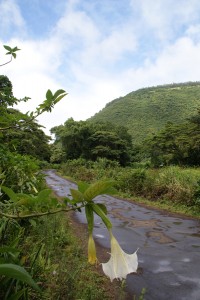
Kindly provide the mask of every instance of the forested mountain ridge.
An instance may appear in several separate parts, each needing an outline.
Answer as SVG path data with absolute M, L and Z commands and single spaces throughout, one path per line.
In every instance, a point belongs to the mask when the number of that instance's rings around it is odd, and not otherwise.
M 128 126 L 128 130 L 132 137 L 134 143 L 138 143 L 164 128 L 165 125 L 170 122 L 175 123 L 183 123 L 188 118 L 197 113 L 197 108 L 200 108 L 200 82 L 188 82 L 184 83 L 171 84 L 153 87 L 144 88 L 130 93 L 123 97 L 121 97 L 110 102 L 100 111 L 88 120 L 92 121 L 108 121 L 118 125 Z

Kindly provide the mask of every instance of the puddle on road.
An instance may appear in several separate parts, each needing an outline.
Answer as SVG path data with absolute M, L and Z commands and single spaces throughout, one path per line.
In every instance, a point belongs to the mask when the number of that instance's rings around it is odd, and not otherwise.
M 200 248 L 200 245 L 192 245 L 193 248 Z
M 162 232 L 158 231 L 160 232 L 152 231 L 150 231 L 146 233 L 146 236 L 149 237 L 154 238 L 156 241 L 157 242 L 161 244 L 163 244 L 172 243 L 176 241 L 174 240 L 170 237 L 166 235 Z
M 177 222 L 173 222 L 173 224 L 177 225 L 181 225 L 183 223 L 179 221 L 175 221 Z
M 115 209 L 111 209 L 109 212 L 109 214 L 113 215 L 116 218 L 124 222 L 124 221 L 130 225 L 132 225 L 134 227 L 153 227 L 157 226 L 157 221 L 156 219 L 146 220 L 137 220 L 129 217 L 129 218 L 121 214 L 122 210 L 122 209 L 117 209 L 117 208 Z M 123 211 L 124 212 L 127 210 L 123 209 Z
M 200 233 L 194 233 L 192 234 L 189 235 L 191 236 L 200 238 Z
M 158 261 L 158 268 L 152 271 L 154 272 L 152 273 L 156 273 L 169 272 L 173 271 L 173 269 L 171 265 L 170 266 L 170 261 L 168 260 L 160 260 L 162 261 Z
M 95 234 L 95 237 L 100 238 L 105 238 L 105 236 L 101 234 Z
M 189 258 L 183 258 L 182 261 L 185 262 L 190 262 L 192 260 Z

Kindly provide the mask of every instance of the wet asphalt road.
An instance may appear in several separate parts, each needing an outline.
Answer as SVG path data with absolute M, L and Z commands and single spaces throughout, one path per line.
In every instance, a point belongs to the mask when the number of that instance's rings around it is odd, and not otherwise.
M 129 274 L 126 281 L 127 289 L 130 294 L 139 296 L 142 288 L 146 288 L 144 300 L 200 300 L 200 221 L 173 215 L 144 207 L 133 203 L 108 196 L 101 196 L 95 201 L 105 203 L 108 209 L 109 216 L 113 224 L 113 232 L 125 252 L 132 253 L 138 248 L 139 268 L 138 274 Z M 70 195 L 70 188 L 76 188 L 76 185 L 58 176 L 51 169 L 47 172 L 46 183 L 61 197 Z M 110 247 L 109 237 L 106 229 L 99 218 L 100 217 L 96 217 L 94 234 L 96 241 L 106 248 Z M 84 213 L 77 213 L 77 218 L 81 223 L 86 223 Z

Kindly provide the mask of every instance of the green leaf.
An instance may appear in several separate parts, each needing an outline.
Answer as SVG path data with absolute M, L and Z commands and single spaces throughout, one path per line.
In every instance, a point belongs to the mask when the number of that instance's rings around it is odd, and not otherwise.
M 17 47 L 14 47 L 12 50 L 12 52 L 15 52 L 20 50 L 22 50 Z
M 52 190 L 50 189 L 45 189 L 41 191 L 40 191 L 37 197 L 36 196 L 36 201 L 41 202 L 41 203 L 44 202 L 49 201 L 50 196 L 52 192 Z
M 79 191 L 74 189 L 70 189 L 70 190 L 73 200 L 75 200 L 76 203 L 83 202 L 84 200 L 83 194 Z
M 104 212 L 99 205 L 96 204 L 92 202 L 91 204 L 94 211 L 97 215 L 99 215 L 107 228 L 107 229 L 111 229 L 112 228 L 112 224 L 108 217 L 106 216 Z
M 48 91 L 46 93 L 46 99 L 48 100 L 52 100 L 53 99 L 53 95 L 50 89 L 48 89 Z
M 12 264 L 0 264 L 0 275 L 1 275 L 18 280 L 23 282 L 34 288 L 36 290 L 40 292 L 40 288 L 38 286 L 27 271 L 22 267 L 18 265 Z
M 31 195 L 20 193 L 21 194 L 17 194 L 18 198 L 18 201 L 16 202 L 15 203 L 16 206 L 22 206 L 20 205 L 29 206 L 33 206 L 35 203 L 35 198 Z
M 85 207 L 85 212 L 88 225 L 88 227 L 89 233 L 92 233 L 94 225 L 94 218 L 93 207 L 89 204 L 88 203 Z
M 88 187 L 88 188 L 84 193 L 84 197 L 86 201 L 90 201 L 96 197 L 96 196 L 108 193 L 110 193 L 113 187 L 112 186 L 114 182 L 115 181 L 106 180 L 108 181 L 98 181 Z
M 54 104 L 58 103 L 61 99 L 67 95 L 67 93 L 65 93 L 65 94 L 58 97 L 54 100 Z
M 84 193 L 90 185 L 88 183 L 80 181 L 79 183 L 78 181 L 78 190 L 82 193 Z
M 14 201 L 12 202 L 17 202 L 18 200 L 17 194 L 11 189 L 7 187 L 3 186 L 0 188 L 9 196 L 10 200 Z
M 61 89 L 57 90 L 53 96 L 54 100 L 55 99 L 59 96 L 64 93 L 66 93 L 66 91 Z
M 16 57 L 16 53 L 12 53 L 12 55 L 15 59 Z
M 12 48 L 6 45 L 3 45 L 3 46 L 6 50 L 11 52 L 12 50 Z
M 104 204 L 100 203 L 96 203 L 96 205 L 100 207 L 105 214 L 107 215 L 107 208 Z

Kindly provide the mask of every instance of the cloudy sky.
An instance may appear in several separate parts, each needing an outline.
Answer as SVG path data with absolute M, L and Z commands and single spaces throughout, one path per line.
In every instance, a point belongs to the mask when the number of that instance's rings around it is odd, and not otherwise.
M 12 82 L 14 95 L 19 98 L 26 96 L 32 97 L 29 102 L 18 107 L 24 112 L 32 110 L 44 99 L 47 89 L 54 91 L 60 88 L 65 89 L 69 94 L 57 105 L 52 113 L 41 116 L 39 122 L 46 127 L 46 133 L 51 127 L 63 124 L 70 116 L 75 120 L 85 120 L 100 110 L 110 101 L 140 88 L 170 83 L 200 80 L 200 0 L 65 0 L 0 0 L 0 63 L 5 62 L 8 57 L 4 55 L 5 51 L 2 45 L 17 46 L 22 50 L 18 52 L 17 60 L 1 68 L 1 74 L 7 75 Z

